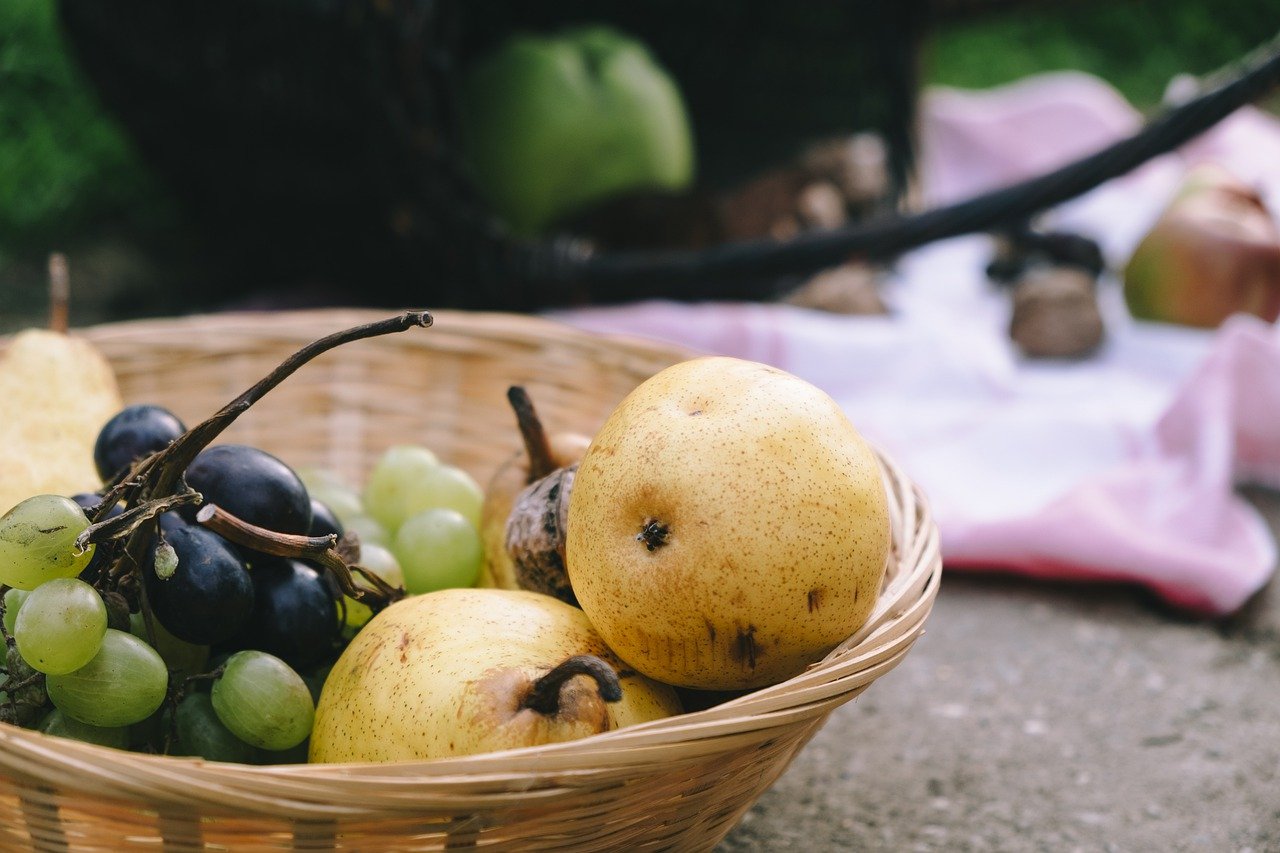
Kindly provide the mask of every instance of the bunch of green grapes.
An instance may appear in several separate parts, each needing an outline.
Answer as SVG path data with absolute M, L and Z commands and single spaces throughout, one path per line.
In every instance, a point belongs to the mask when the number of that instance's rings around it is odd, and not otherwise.
M 205 665 L 210 650 L 175 638 L 154 622 L 149 632 L 140 613 L 109 613 L 108 598 L 80 576 L 90 574 L 94 548 L 76 550 L 76 539 L 90 524 L 83 508 L 69 497 L 42 494 L 23 501 L 0 519 L 0 583 L 4 584 L 2 632 L 6 648 L 0 718 L 51 734 L 119 748 L 146 748 L 157 725 L 170 725 L 177 735 L 168 750 L 218 760 L 265 762 L 297 756 L 293 751 L 310 735 L 315 699 L 303 678 L 277 657 L 254 649 L 237 652 L 197 683 L 210 685 L 209 692 L 175 690 L 184 684 L 173 683 Z M 166 699 L 174 699 L 176 722 L 165 710 Z
M 400 584 L 411 595 L 447 588 L 475 585 L 484 559 L 479 527 L 483 493 L 476 481 L 462 469 L 442 463 L 430 449 L 415 445 L 399 445 L 385 451 L 372 470 L 360 494 L 330 472 L 306 469 L 299 472 L 313 497 L 330 507 L 348 530 L 356 533 L 361 543 L 360 565 L 374 571 L 394 585 Z M 348 598 L 346 602 L 348 635 L 358 629 L 371 615 L 366 607 Z

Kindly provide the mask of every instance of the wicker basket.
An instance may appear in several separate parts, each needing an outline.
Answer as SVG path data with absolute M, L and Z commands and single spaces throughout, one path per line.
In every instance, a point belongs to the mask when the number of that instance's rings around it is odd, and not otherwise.
M 433 850 L 475 846 L 524 850 L 708 849 L 714 847 L 834 711 L 900 662 L 922 630 L 938 587 L 941 568 L 936 528 L 921 494 L 890 461 L 882 460 L 890 491 L 895 552 L 882 596 L 867 626 L 802 675 L 705 710 L 568 743 L 453 759 L 389 765 L 310 765 L 253 767 L 126 753 L 0 725 L 0 850 Z M 294 464 L 324 465 L 358 479 L 390 443 L 423 442 L 483 481 L 518 444 L 504 391 L 511 382 L 527 384 L 552 428 L 594 431 L 625 393 L 657 370 L 689 354 L 671 347 L 585 334 L 544 320 L 508 315 L 440 313 L 434 327 L 348 345 L 307 365 L 233 426 L 225 437 L 270 449 Z M 199 317 L 101 326 L 83 332 L 113 361 L 126 399 L 168 405 L 190 423 L 210 414 L 303 344 L 332 331 L 380 317 L 364 311 L 319 311 L 278 314 Z

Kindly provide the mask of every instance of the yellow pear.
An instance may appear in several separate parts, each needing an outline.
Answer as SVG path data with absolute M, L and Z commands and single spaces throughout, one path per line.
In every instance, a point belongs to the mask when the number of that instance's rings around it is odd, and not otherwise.
M 480 529 L 484 550 L 484 562 L 477 586 L 510 589 L 521 589 L 514 563 L 507 546 L 507 524 L 517 496 L 530 485 L 556 469 L 566 467 L 579 460 L 591 441 L 587 436 L 570 432 L 546 433 L 526 390 L 519 386 L 512 386 L 507 393 L 516 417 L 524 446 L 506 460 L 494 474 L 486 489 L 482 507 Z
M 457 588 L 402 599 L 377 615 L 353 640 L 328 674 L 318 703 L 310 745 L 310 762 L 391 761 L 455 756 L 564 741 L 680 713 L 680 704 L 673 689 L 626 670 L 594 631 L 582 611 L 549 596 L 526 591 Z M 610 697 L 608 685 L 621 690 Z
M 95 490 L 102 486 L 93 462 L 93 446 L 100 429 L 123 405 L 113 371 L 101 353 L 86 340 L 54 331 L 28 328 L 12 337 L 0 358 L 0 471 L 0 514 L 27 497 L 44 493 L 68 495 Z
M 635 389 L 610 415 L 579 465 L 569 504 L 566 555 L 569 579 L 582 608 L 606 642 L 626 663 L 652 678 L 683 687 L 726 690 L 759 687 L 790 678 L 826 654 L 865 622 L 879 593 L 891 545 L 887 495 L 877 458 L 837 404 L 820 389 L 780 369 L 737 359 L 710 356 L 667 367 Z

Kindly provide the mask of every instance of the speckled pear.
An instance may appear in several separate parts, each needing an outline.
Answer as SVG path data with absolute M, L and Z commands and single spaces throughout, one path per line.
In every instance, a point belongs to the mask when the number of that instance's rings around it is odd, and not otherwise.
M 579 609 L 538 592 L 493 589 L 448 589 L 403 599 L 378 614 L 353 640 L 328 674 L 319 702 L 310 742 L 310 762 L 383 762 L 456 756 L 565 741 L 680 713 L 681 705 L 672 688 L 624 670 Z M 574 675 L 556 690 L 554 713 L 539 710 L 529 701 L 538 681 L 570 657 L 596 655 L 618 673 L 622 696 L 618 701 L 604 702 L 599 685 L 586 675 Z
M 611 414 L 580 463 L 570 500 L 566 548 L 568 575 L 581 606 L 608 645 L 634 669 L 666 683 L 702 689 L 751 689 L 785 680 L 821 658 L 865 623 L 878 596 L 891 546 L 887 496 L 881 471 L 873 452 L 834 400 L 821 390 L 791 374 L 763 364 L 723 357 L 688 360 L 663 370 L 636 388 Z

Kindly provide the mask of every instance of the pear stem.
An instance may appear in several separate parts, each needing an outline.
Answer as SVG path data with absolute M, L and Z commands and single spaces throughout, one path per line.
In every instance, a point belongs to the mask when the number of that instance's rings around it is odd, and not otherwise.
M 66 334 L 69 328 L 69 307 L 70 291 L 68 265 L 65 255 L 61 253 L 52 253 L 48 259 L 49 293 L 50 304 L 49 327 L 51 331 Z
M 622 688 L 617 674 L 610 664 L 595 655 L 578 655 L 569 658 L 535 681 L 532 688 L 522 704 L 523 708 L 528 708 L 546 716 L 552 716 L 560 711 L 560 691 L 565 682 L 578 675 L 587 675 L 595 679 L 601 698 L 607 702 L 616 702 L 622 698 Z
M 526 485 L 531 484 L 560 467 L 555 463 L 544 427 L 537 413 L 531 398 L 523 386 L 512 386 L 508 389 L 507 397 L 515 413 L 519 430 L 521 434 L 529 461 L 529 472 L 526 479 Z

